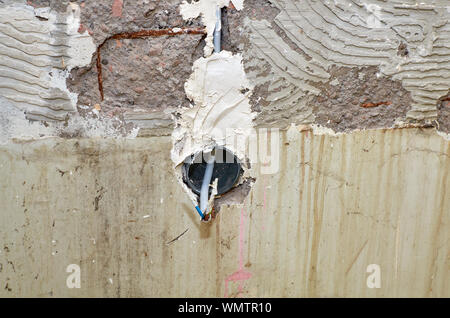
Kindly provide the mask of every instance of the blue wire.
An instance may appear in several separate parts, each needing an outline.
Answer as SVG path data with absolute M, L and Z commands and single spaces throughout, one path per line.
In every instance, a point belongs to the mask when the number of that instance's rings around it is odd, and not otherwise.
M 197 206 L 195 207 L 200 216 L 202 220 L 204 219 L 204 215 L 200 209 L 199 206 Z

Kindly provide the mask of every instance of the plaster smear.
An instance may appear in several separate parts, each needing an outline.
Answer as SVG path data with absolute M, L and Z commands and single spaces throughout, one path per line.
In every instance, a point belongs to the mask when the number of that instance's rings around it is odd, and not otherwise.
M 255 115 L 252 113 L 249 98 L 252 88 L 245 75 L 241 54 L 234 55 L 226 50 L 206 58 L 201 58 L 194 63 L 193 73 L 185 85 L 186 95 L 195 103 L 191 108 L 185 109 L 177 123 L 177 128 L 173 131 L 174 147 L 172 154 L 172 159 L 176 165 L 181 164 L 186 157 L 209 146 L 218 145 L 225 146 L 236 153 L 241 160 L 245 157 L 245 144 L 234 145 L 234 137 L 244 141 L 250 135 L 253 125 L 252 121 Z
M 217 145 L 224 146 L 234 153 L 244 163 L 246 158 L 246 144 L 253 131 L 253 120 L 255 116 L 251 109 L 249 98 L 253 89 L 246 77 L 241 54 L 234 55 L 227 51 L 211 54 L 213 50 L 213 35 L 216 23 L 216 10 L 232 3 L 238 11 L 243 8 L 243 0 L 201 0 L 196 2 L 188 3 L 184 1 L 180 7 L 180 11 L 184 19 L 191 19 L 201 16 L 207 31 L 205 50 L 205 57 L 194 62 L 192 75 L 185 84 L 186 95 L 193 103 L 190 108 L 185 108 L 177 120 L 177 125 L 172 134 L 173 143 L 172 154 L 176 176 L 193 203 L 197 204 L 197 198 L 191 190 L 182 181 L 181 169 L 176 169 L 190 155 Z M 246 170 L 240 180 L 241 184 L 245 178 L 250 177 L 250 171 Z
M 201 16 L 203 24 L 205 25 L 207 32 L 206 43 L 204 51 L 205 56 L 209 56 L 213 51 L 213 35 L 217 19 L 216 18 L 216 10 L 218 6 L 220 8 L 228 6 L 231 2 L 238 11 L 243 9 L 243 0 L 200 0 L 196 2 L 189 3 L 185 0 L 184 0 L 180 7 L 180 12 L 185 20 L 194 19 Z
M 120 125 L 120 121 L 115 118 L 99 118 L 98 113 L 94 110 L 87 113 L 85 118 L 75 114 L 66 121 L 53 122 L 52 124 L 44 124 L 39 121 L 30 121 L 26 119 L 22 111 L 17 108 L 8 100 L 0 95 L 0 145 L 7 144 L 13 139 L 20 140 L 32 140 L 49 138 L 54 137 L 68 137 L 87 138 L 110 137 L 120 136 L 132 139 L 138 135 L 139 129 L 135 128 L 129 130 L 119 129 Z
M 72 68 L 85 66 L 89 65 L 96 50 L 93 40 L 86 31 L 82 34 L 78 33 L 80 22 L 80 9 L 78 5 L 72 3 L 68 6 L 66 14 L 59 14 L 48 8 L 35 9 L 31 6 L 16 3 L 0 6 L 0 95 L 26 114 L 26 119 L 39 120 L 67 120 L 68 115 L 76 111 L 77 95 L 69 91 L 66 86 L 66 79 L 69 75 Z

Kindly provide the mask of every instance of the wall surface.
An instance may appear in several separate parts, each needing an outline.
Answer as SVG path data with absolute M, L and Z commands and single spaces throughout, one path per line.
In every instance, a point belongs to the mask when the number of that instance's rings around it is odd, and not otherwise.
M 448 0 L 185 0 L 79 0 L 0 0 L 0 296 L 178 296 L 182 297 L 259 296 L 449 297 L 450 218 L 450 4 Z M 214 201 L 215 218 L 209 223 L 201 222 L 194 208 L 200 199 L 182 181 L 181 164 L 189 155 L 216 145 L 228 147 L 242 163 L 242 173 L 233 189 Z M 263 144 L 271 137 L 270 163 L 263 160 L 266 149 L 258 149 L 256 162 L 247 147 L 256 135 Z M 81 271 L 81 288 L 67 288 L 66 279 L 77 265 Z M 213 32 L 221 24 L 222 52 L 213 52 Z M 380 272 L 381 288 L 371 286 L 377 268 Z M 217 21 L 216 8 L 221 8 L 221 19 Z
M 234 297 L 239 295 L 246 297 L 332 297 L 449 297 L 450 285 L 449 261 L 450 161 L 450 144 L 430 129 L 369 130 L 336 136 L 318 135 L 293 128 L 280 134 L 280 171 L 273 175 L 260 175 L 257 164 L 252 168 L 258 177 L 244 204 L 222 207 L 216 219 L 209 223 L 201 223 L 192 203 L 176 179 L 169 162 L 171 140 L 167 137 L 140 138 L 133 140 L 93 139 L 51 139 L 16 142 L 0 148 L 0 248 L 0 295 L 4 297 L 19 296 L 71 296 Z M 68 264 L 78 264 L 81 270 L 81 289 L 69 289 L 66 285 Z M 381 288 L 369 289 L 366 284 L 369 264 L 379 264 L 381 271 Z

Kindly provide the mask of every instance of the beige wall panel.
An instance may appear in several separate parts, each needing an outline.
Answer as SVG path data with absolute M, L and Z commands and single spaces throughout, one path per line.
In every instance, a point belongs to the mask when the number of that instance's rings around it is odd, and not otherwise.
M 172 297 L 216 297 L 240 295 L 246 297 L 406 297 L 450 297 L 449 248 L 450 182 L 450 143 L 430 129 L 371 130 L 336 136 L 320 135 L 290 129 L 280 135 L 280 171 L 272 176 L 259 174 L 259 165 L 252 165 L 257 180 L 243 206 L 223 207 L 217 219 L 208 224 L 201 224 L 192 204 L 175 177 L 170 158 L 171 141 L 169 137 L 140 138 L 133 140 L 93 139 L 70 140 L 58 139 L 11 143 L 0 147 L 0 296 L 126 297 L 131 296 Z M 78 264 L 81 269 L 81 288 L 69 289 L 66 284 L 68 264 Z M 381 288 L 368 289 L 366 268 L 371 264 L 379 264 L 381 271 Z M 178 240 L 168 243 L 184 232 Z

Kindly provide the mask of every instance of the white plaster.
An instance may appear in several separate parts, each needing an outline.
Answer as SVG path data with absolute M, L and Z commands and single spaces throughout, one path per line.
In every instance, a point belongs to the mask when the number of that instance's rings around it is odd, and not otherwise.
M 217 145 L 224 146 L 237 155 L 242 162 L 245 158 L 246 152 L 245 143 L 234 143 L 234 139 L 247 140 L 252 132 L 254 114 L 252 113 L 249 98 L 252 88 L 246 77 L 242 62 L 241 54 L 234 55 L 226 50 L 204 58 L 199 59 L 194 63 L 192 75 L 185 84 L 186 93 L 193 103 L 190 108 L 185 108 L 180 119 L 177 119 L 177 128 L 173 130 L 172 137 L 174 146 L 172 150 L 172 159 L 176 168 L 190 155 Z M 197 198 L 182 180 L 181 169 L 175 169 L 176 175 L 179 182 L 193 203 L 197 205 Z M 250 173 L 247 169 L 244 173 L 244 177 L 248 177 Z
M 439 135 L 447 141 L 450 141 L 450 133 L 446 133 L 441 131 L 436 130 L 437 134 Z
M 69 36 L 69 44 L 68 53 L 71 58 L 67 63 L 67 68 L 69 72 L 74 67 L 86 66 L 90 64 L 92 59 L 92 55 L 96 52 L 96 47 L 91 36 L 86 29 L 81 35 L 78 31 L 80 26 L 80 6 L 74 3 L 70 3 L 67 8 L 67 16 L 66 20 L 67 24 L 67 32 Z
M 174 144 L 183 140 L 183 146 L 179 149 L 174 149 L 172 156 L 175 165 L 179 164 L 189 155 L 204 148 L 209 145 L 217 144 L 229 147 L 239 155 L 245 154 L 245 149 L 234 149 L 232 144 L 228 145 L 226 141 L 233 137 L 246 138 L 251 134 L 250 130 L 253 126 L 252 121 L 254 117 L 248 98 L 251 91 L 251 87 L 245 75 L 241 55 L 233 55 L 229 52 L 224 51 L 216 53 L 207 58 L 201 58 L 195 62 L 193 67 L 194 71 L 185 85 L 186 95 L 195 103 L 191 108 L 185 109 L 179 122 L 179 127 L 173 132 Z
M 58 136 L 62 133 L 78 135 L 82 132 L 82 137 L 86 138 L 107 137 L 111 137 L 122 136 L 121 132 L 117 130 L 118 119 L 112 118 L 96 118 L 92 117 L 84 118 L 78 115 L 70 116 L 67 122 L 56 122 L 51 125 L 45 125 L 37 121 L 30 121 L 25 118 L 24 113 L 17 108 L 5 98 L 0 96 L 0 144 L 7 144 L 11 139 L 30 140 L 40 139 Z M 134 138 L 138 135 L 139 129 L 134 127 L 124 138 Z
M 50 7 L 45 7 L 43 8 L 35 8 L 34 11 L 36 17 L 39 17 L 45 19 L 49 19 L 50 17 L 50 11 L 51 11 Z
M 344 134 L 341 132 L 335 132 L 333 129 L 316 124 L 311 124 L 310 126 L 314 135 L 325 135 L 338 136 Z
M 367 27 L 372 28 L 383 28 L 384 26 L 382 22 L 381 21 L 382 16 L 381 15 L 381 7 L 375 4 L 371 4 L 363 3 L 364 6 L 369 14 L 367 17 L 366 21 Z
M 237 10 L 243 10 L 243 0 L 201 0 L 190 4 L 184 0 L 180 7 L 180 12 L 184 19 L 193 19 L 200 16 L 207 32 L 206 43 L 204 51 L 205 58 L 200 58 L 194 63 L 192 75 L 185 84 L 185 90 L 188 97 L 193 103 L 190 108 L 184 109 L 180 118 L 176 118 L 177 128 L 173 130 L 172 137 L 174 146 L 172 150 L 172 159 L 176 168 L 190 155 L 217 145 L 225 146 L 231 151 L 235 153 L 240 160 L 244 160 L 246 152 L 244 143 L 226 142 L 234 139 L 247 140 L 252 132 L 254 114 L 252 113 L 249 98 L 253 88 L 247 79 L 242 62 L 241 54 L 234 55 L 230 52 L 224 51 L 212 54 L 213 50 L 213 35 L 216 24 L 216 13 L 217 7 L 222 8 L 232 3 Z M 197 198 L 182 180 L 180 169 L 175 169 L 176 175 L 179 182 L 194 204 L 198 203 Z M 244 176 L 249 176 L 249 171 L 244 171 Z

